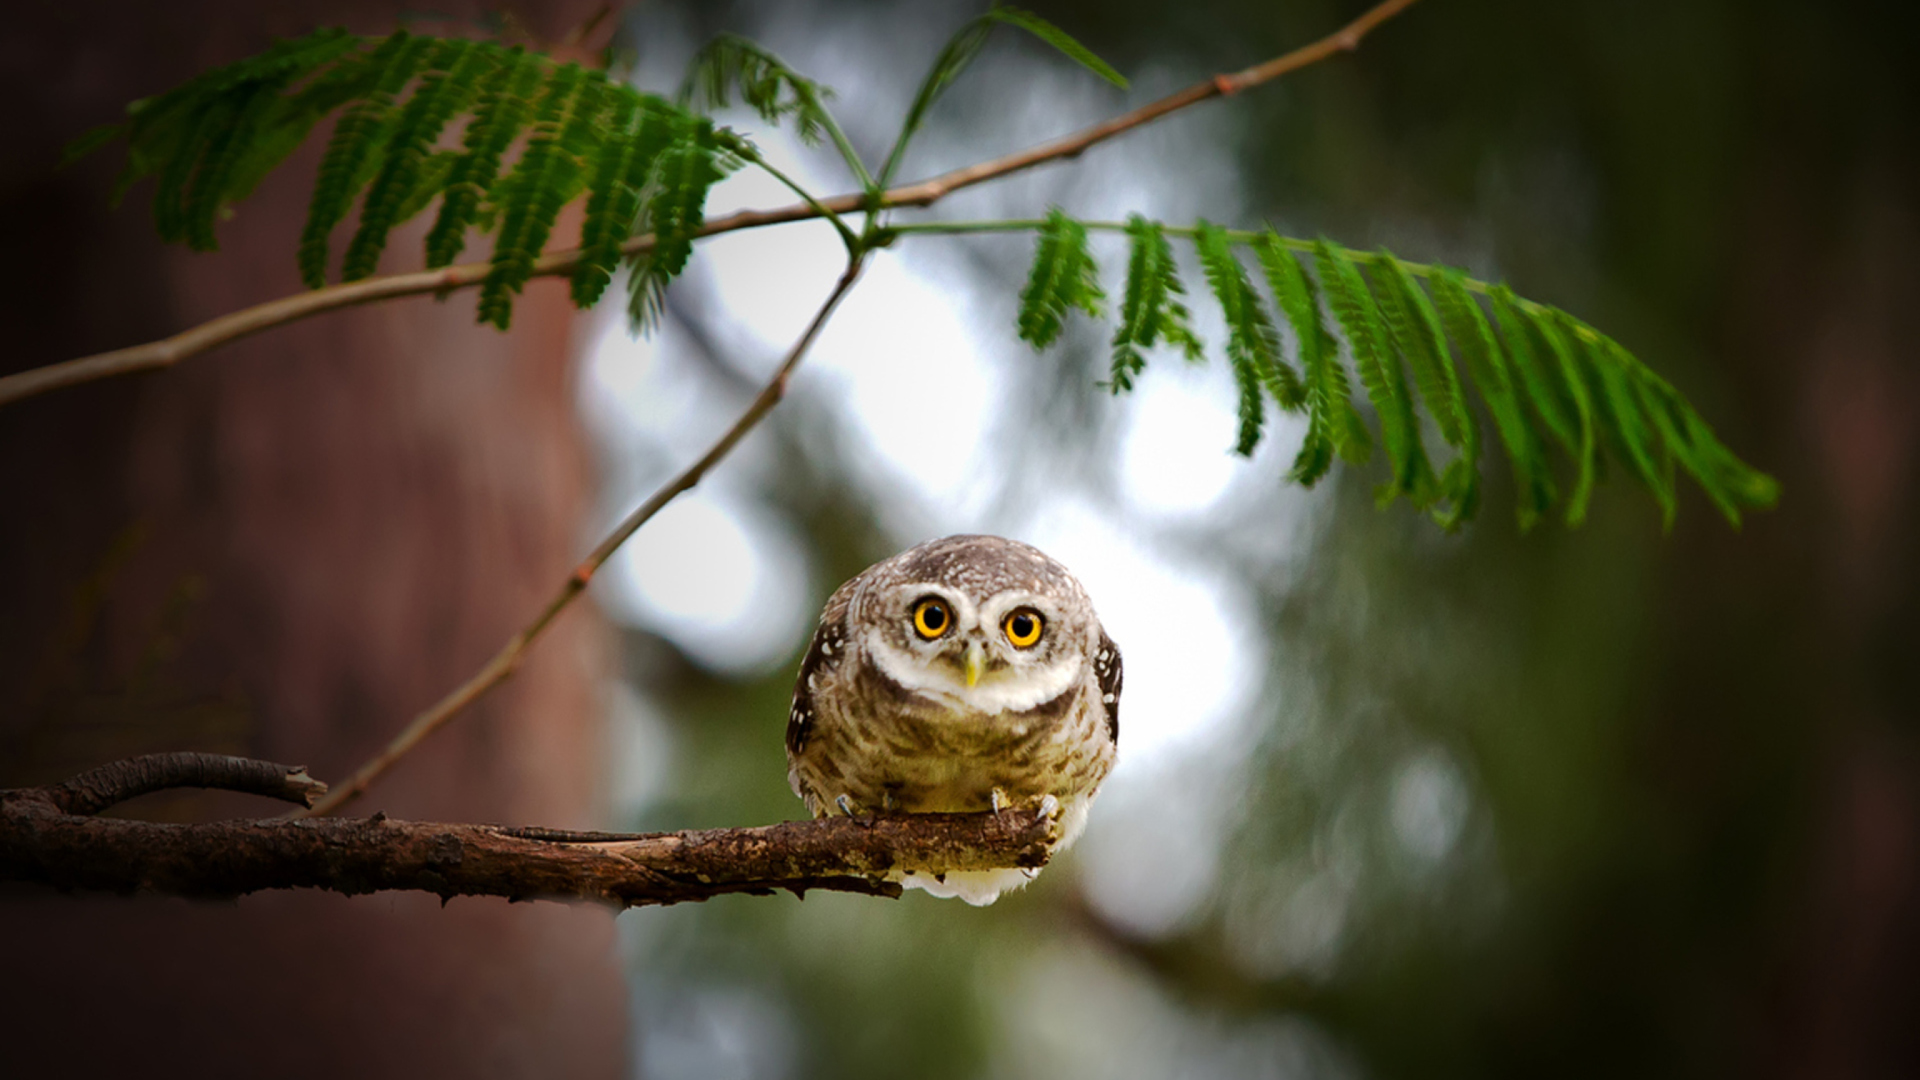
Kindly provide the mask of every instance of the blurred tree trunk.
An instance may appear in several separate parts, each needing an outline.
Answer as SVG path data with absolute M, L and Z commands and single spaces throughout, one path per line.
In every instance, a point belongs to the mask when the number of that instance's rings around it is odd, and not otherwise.
M 570 569 L 589 493 L 588 454 L 573 416 L 569 364 L 575 320 L 559 285 L 532 285 L 508 336 L 474 326 L 471 296 L 355 310 L 263 334 L 157 375 L 70 391 L 0 412 L 0 784 L 39 782 L 113 756 L 162 749 L 213 749 L 306 763 L 321 778 L 341 777 L 409 717 L 483 662 Z M 407 896 L 262 895 L 225 907 L 152 899 L 64 898 L 22 889 L 0 897 L 0 1030 L 10 1074 L 93 1074 L 135 1067 L 144 1075 L 613 1075 L 624 1069 L 624 995 L 607 911 Z M 0 368 L 9 371 L 154 338 L 237 307 L 298 290 L 292 257 L 317 156 L 311 145 L 223 225 L 219 254 L 195 255 L 157 244 L 138 190 L 116 214 L 106 208 L 111 160 L 53 173 L 60 143 L 139 97 L 318 25 L 343 22 L 362 33 L 393 29 L 401 4 L 309 2 L 266 6 L 195 0 L 184 4 L 35 5 L 10 13 L 0 69 L 14 130 L 0 171 L 6 349 Z M 514 680 L 401 764 L 354 812 L 581 827 L 596 824 L 598 682 L 607 663 L 605 631 L 585 610 L 569 613 Z M 150 798 L 127 813 L 174 818 L 279 812 L 235 797 Z M 543 6 L 533 31 L 556 38 L 593 9 L 586 2 Z M 388 269 L 417 266 L 418 231 L 396 238 Z M 480 4 L 452 4 L 434 14 L 477 19 Z

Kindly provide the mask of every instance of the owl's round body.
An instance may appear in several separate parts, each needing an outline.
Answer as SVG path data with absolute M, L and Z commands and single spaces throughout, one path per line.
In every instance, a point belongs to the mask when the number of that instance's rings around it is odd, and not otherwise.
M 919 545 L 870 567 L 838 589 L 829 600 L 799 674 L 787 731 L 790 782 L 814 815 L 980 811 L 1056 799 L 1061 817 L 1061 850 L 1084 828 L 1088 806 L 1115 761 L 1121 676 L 1120 652 L 1102 629 L 1084 589 L 1063 566 L 1027 544 L 992 536 L 953 536 Z M 1033 871 L 1011 870 L 901 876 L 905 884 L 982 905 L 1028 880 Z

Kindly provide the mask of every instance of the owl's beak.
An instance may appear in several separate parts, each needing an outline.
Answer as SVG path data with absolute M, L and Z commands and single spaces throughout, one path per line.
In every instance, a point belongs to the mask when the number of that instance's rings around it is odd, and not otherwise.
M 979 640 L 968 641 L 964 659 L 965 684 L 971 689 L 976 686 L 986 666 L 986 658 L 983 644 Z

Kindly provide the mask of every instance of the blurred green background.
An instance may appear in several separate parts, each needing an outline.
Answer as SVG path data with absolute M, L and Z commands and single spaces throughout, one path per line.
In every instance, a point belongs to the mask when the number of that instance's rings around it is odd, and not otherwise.
M 1733 533 L 1693 491 L 1668 537 L 1648 496 L 1616 472 L 1583 528 L 1518 534 L 1502 466 L 1479 524 L 1449 538 L 1402 509 L 1372 509 L 1373 475 L 1342 472 L 1320 493 L 1284 487 L 1287 428 L 1214 499 L 1167 514 L 1128 501 L 1127 408 L 1100 393 L 1101 328 L 1036 361 L 1010 332 L 1025 242 L 968 241 L 918 271 L 976 298 L 996 385 L 983 477 L 931 492 L 875 463 L 840 400 L 802 392 L 734 499 L 773 521 L 811 569 L 811 604 L 870 561 L 949 527 L 1043 536 L 1058 501 L 1084 500 L 1107 529 L 1230 597 L 1250 680 L 1215 739 L 1160 746 L 1109 785 L 1086 842 L 1026 891 L 979 912 L 950 902 L 739 898 L 623 917 L 639 1068 L 647 1076 L 1895 1076 L 1917 1071 L 1915 620 L 1913 516 L 1916 18 L 1902 3 L 1425 1 L 1385 26 L 1361 50 L 1016 184 L 942 216 L 1033 216 L 1050 201 L 1083 215 L 1208 216 L 1463 266 L 1604 326 L 1690 395 L 1735 450 L 1785 483 L 1783 505 Z M 776 734 L 801 638 L 757 676 L 703 668 L 642 614 L 624 640 L 642 756 L 673 756 L 621 804 L 624 827 L 712 826 L 792 815 Z M 878 156 L 899 101 L 967 6 L 846 4 L 639 9 L 627 23 L 645 83 L 712 30 L 744 31 L 831 86 L 856 144 Z M 1334 29 L 1363 6 L 1310 0 L 1285 4 L 1044 4 L 1042 11 L 1137 80 L 1130 102 L 1272 56 Z M 1005 34 L 941 107 L 908 175 L 977 160 L 1111 112 L 1122 102 L 1038 47 Z M 693 340 L 727 379 L 729 326 L 754 285 L 726 292 L 727 263 L 692 276 L 658 348 Z M 1151 615 L 1175 636 L 1209 612 L 1168 606 Z M 947 422 L 934 395 L 905 405 Z M 1130 707 L 1125 731 L 1161 722 Z

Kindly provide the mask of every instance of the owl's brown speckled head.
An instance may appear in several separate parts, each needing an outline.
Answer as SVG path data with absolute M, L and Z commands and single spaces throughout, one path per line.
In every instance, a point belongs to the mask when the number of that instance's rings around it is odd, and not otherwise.
M 1099 624 L 1084 589 L 1065 567 L 1031 545 L 995 536 L 960 535 L 933 540 L 907 550 L 871 569 L 853 602 L 854 624 L 869 628 L 868 647 L 886 674 L 910 690 L 955 698 L 973 710 L 990 713 L 1028 709 L 1056 697 L 1076 681 L 1099 635 Z

